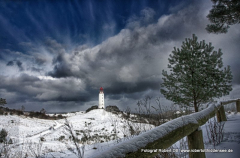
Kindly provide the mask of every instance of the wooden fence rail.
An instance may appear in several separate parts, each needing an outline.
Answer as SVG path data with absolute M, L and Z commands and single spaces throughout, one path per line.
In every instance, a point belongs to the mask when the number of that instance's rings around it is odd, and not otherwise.
M 240 99 L 233 99 L 235 100 L 230 100 L 216 103 L 212 103 L 205 109 L 199 112 L 177 118 L 171 121 L 165 123 L 153 129 L 143 133 L 130 139 L 113 146 L 109 149 L 100 153 L 95 157 L 102 158 L 117 158 L 121 157 L 134 158 L 150 158 L 156 156 L 158 153 L 159 149 L 165 149 L 169 147 L 178 141 L 188 135 L 188 141 L 189 149 L 204 149 L 203 139 L 202 136 L 202 132 L 200 126 L 204 125 L 209 119 L 216 115 L 219 121 L 226 121 L 226 118 L 224 109 L 224 105 L 236 102 L 237 112 L 240 112 Z M 190 152 L 189 155 L 190 158 L 205 158 L 205 152 L 198 152 L 194 153 Z M 148 152 L 153 151 L 155 152 Z

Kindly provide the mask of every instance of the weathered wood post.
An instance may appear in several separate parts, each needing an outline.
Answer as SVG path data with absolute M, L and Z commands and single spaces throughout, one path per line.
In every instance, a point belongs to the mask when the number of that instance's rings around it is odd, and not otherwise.
M 188 137 L 188 146 L 190 151 L 189 154 L 189 158 L 205 158 L 206 156 L 205 157 L 205 152 L 201 152 L 201 149 L 205 149 L 204 148 L 203 138 L 202 131 L 199 127 L 198 129 L 189 135 L 188 135 L 187 139 Z
M 224 107 L 222 104 L 221 107 L 217 110 L 216 114 L 217 116 L 217 120 L 218 122 L 227 121 L 227 120 L 225 112 Z
M 237 112 L 240 112 L 240 100 L 237 100 L 236 103 L 236 108 Z

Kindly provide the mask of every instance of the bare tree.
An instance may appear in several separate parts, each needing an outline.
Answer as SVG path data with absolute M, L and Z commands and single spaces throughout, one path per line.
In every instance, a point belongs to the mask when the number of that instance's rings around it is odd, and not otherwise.
M 206 129 L 209 142 L 211 144 L 215 147 L 218 144 L 223 140 L 223 129 L 225 122 L 217 122 L 215 117 L 213 117 L 213 120 L 208 120 L 208 124 L 206 125 Z
M 152 107 L 157 113 L 157 121 L 155 125 L 158 126 L 165 122 L 164 118 L 165 118 L 163 114 L 164 112 L 162 108 L 160 99 L 162 98 L 158 97 L 155 99 L 155 100 L 158 108 L 157 108 L 153 106 Z
M 82 146 L 79 145 L 77 136 L 76 135 L 73 129 L 72 123 L 71 125 L 70 123 L 65 117 L 65 128 L 69 133 L 70 134 L 72 139 L 71 139 L 76 149 L 76 151 L 72 148 L 71 147 L 67 149 L 69 150 L 73 153 L 79 158 L 84 158 L 85 145 L 83 143 Z
M 24 112 L 25 110 L 25 106 L 22 105 L 21 107 L 21 111 Z
M 28 142 L 28 148 L 31 154 L 36 158 L 42 158 L 43 157 L 42 152 L 42 143 L 40 140 L 39 143 L 32 142 Z
M 0 157 L 9 158 L 10 158 L 11 151 L 11 147 L 10 146 L 7 142 L 8 141 L 4 141 L 1 145 L 0 143 Z
M 112 113 L 109 119 L 111 123 L 112 127 L 113 125 L 114 138 L 118 143 L 117 129 L 119 125 L 119 122 L 117 118 L 116 119 Z
M 43 107 L 40 111 L 40 113 L 45 114 L 46 114 L 46 111 Z

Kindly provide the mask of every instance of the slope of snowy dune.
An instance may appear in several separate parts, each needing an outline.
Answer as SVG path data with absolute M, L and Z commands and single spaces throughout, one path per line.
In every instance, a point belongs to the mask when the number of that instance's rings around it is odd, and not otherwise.
M 0 115 L 1 124 L 0 125 L 0 129 L 5 128 L 8 132 L 8 139 L 12 139 L 14 143 L 11 147 L 11 153 L 15 153 L 20 150 L 33 156 L 33 152 L 39 152 L 37 151 L 30 151 L 31 146 L 37 146 L 39 143 L 41 138 L 44 138 L 44 141 L 42 141 L 41 154 L 50 155 L 46 153 L 50 153 L 56 157 L 77 157 L 69 151 L 68 151 L 67 147 L 74 147 L 72 142 L 69 139 L 70 135 L 65 126 L 65 119 L 55 120 L 47 120 L 27 117 L 23 116 L 9 115 Z M 119 140 L 125 136 L 131 135 L 129 129 L 126 125 L 126 120 L 119 115 L 113 114 L 102 109 L 96 109 L 87 113 L 81 112 L 66 114 L 65 115 L 72 126 L 75 133 L 80 141 L 84 134 L 96 138 L 96 139 L 89 141 L 85 142 L 85 155 L 92 155 L 89 153 L 95 152 L 116 143 L 116 138 Z M 152 125 L 129 122 L 130 125 L 134 128 L 139 127 L 143 128 L 137 130 L 147 130 L 155 127 Z M 60 136 L 64 139 L 59 140 Z
M 55 120 L 47 120 L 14 115 L 0 115 L 0 129 L 5 128 L 8 132 L 8 139 L 12 138 L 13 142 L 11 146 L 11 153 L 12 157 L 16 157 L 16 154 L 23 153 L 23 155 L 27 153 L 28 157 L 34 157 L 34 152 L 48 157 L 63 157 L 76 158 L 75 154 L 68 150 L 69 147 L 74 147 L 73 143 L 70 140 L 70 135 L 66 129 L 65 125 L 65 119 Z M 96 138 L 95 139 L 84 142 L 85 146 L 85 150 L 84 158 L 88 158 L 95 157 L 103 152 L 106 153 L 111 150 L 116 150 L 114 146 L 118 146 L 126 141 L 130 141 L 135 144 L 139 142 L 132 142 L 134 136 L 131 136 L 130 130 L 127 124 L 136 130 L 140 130 L 143 132 L 154 128 L 154 126 L 148 124 L 128 122 L 119 115 L 113 114 L 102 109 L 96 109 L 86 113 L 82 112 L 70 113 L 64 115 L 71 124 L 75 133 L 80 141 L 86 135 Z M 237 158 L 240 154 L 240 129 L 240 113 L 228 115 L 228 121 L 225 122 L 224 131 L 224 138 L 223 142 L 216 146 L 215 149 L 230 149 L 234 152 L 224 153 L 215 153 L 207 152 L 206 155 L 208 158 L 221 157 L 228 157 Z M 214 149 L 214 147 L 208 143 L 206 131 L 206 124 L 201 127 L 202 128 L 205 146 L 205 149 Z M 173 148 L 179 148 L 180 141 L 174 144 Z M 44 137 L 44 142 L 39 140 Z M 179 155 L 186 155 L 188 154 L 179 153 Z M 37 148 L 41 148 L 41 151 L 38 151 Z M 129 138 L 124 136 L 129 136 Z

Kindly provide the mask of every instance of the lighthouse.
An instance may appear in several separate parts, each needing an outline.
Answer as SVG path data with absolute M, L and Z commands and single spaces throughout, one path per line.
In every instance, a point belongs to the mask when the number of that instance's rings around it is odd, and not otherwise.
M 99 96 L 99 107 L 97 108 L 101 109 L 104 109 L 105 108 L 104 103 L 104 94 L 102 86 L 100 89 Z

